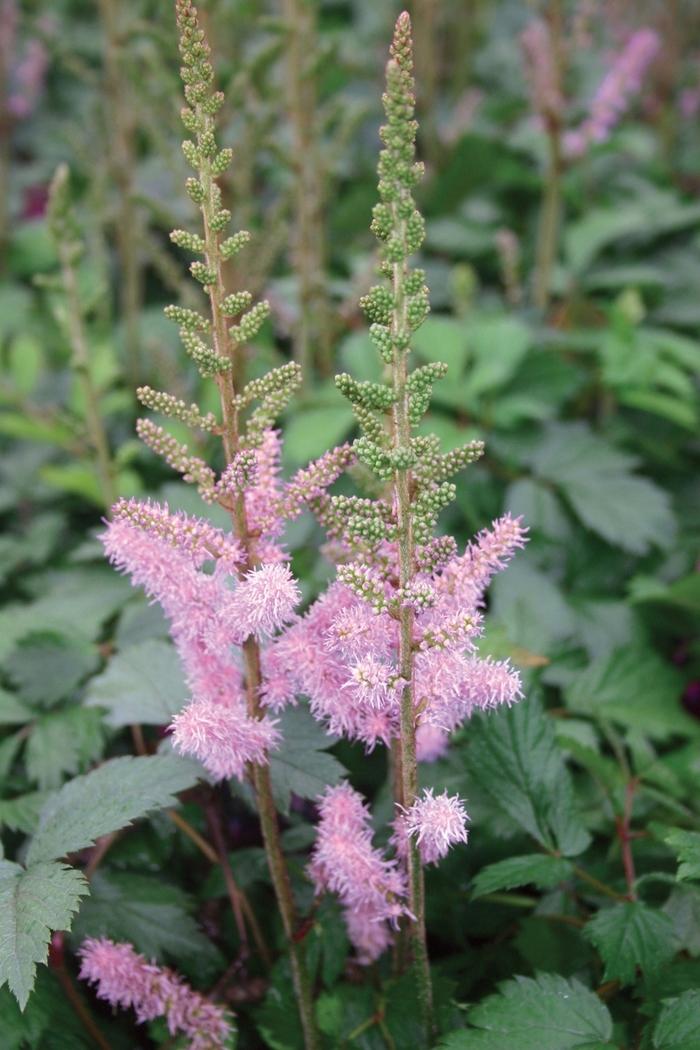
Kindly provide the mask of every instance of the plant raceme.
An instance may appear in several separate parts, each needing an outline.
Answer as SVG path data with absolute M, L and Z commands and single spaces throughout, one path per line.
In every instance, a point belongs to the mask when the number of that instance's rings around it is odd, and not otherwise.
M 203 376 L 211 377 L 220 391 L 220 417 L 146 386 L 137 392 L 144 406 L 221 439 L 225 463 L 220 473 L 148 418 L 138 423 L 139 436 L 199 491 L 205 502 L 218 504 L 230 514 L 231 531 L 151 501 L 120 500 L 102 538 L 109 559 L 164 609 L 192 697 L 170 725 L 175 749 L 200 760 L 214 782 L 232 777 L 251 782 L 286 938 L 305 1046 L 318 1047 L 309 970 L 270 786 L 269 758 L 285 745 L 276 715 L 306 696 L 312 713 L 330 734 L 389 751 L 395 804 L 388 852 L 373 845 L 369 806 L 348 782 L 330 787 L 318 800 L 319 823 L 307 873 L 319 896 L 328 890 L 339 897 L 359 962 L 372 962 L 396 940 L 398 965 L 414 976 L 426 1043 L 430 1037 L 432 996 L 425 933 L 423 865 L 439 862 L 453 845 L 467 842 L 467 814 L 462 799 L 418 789 L 417 762 L 434 760 L 447 750 L 450 735 L 476 710 L 512 703 L 521 697 L 519 677 L 507 662 L 478 657 L 485 589 L 526 540 L 522 523 L 506 514 L 460 552 L 453 538 L 435 533 L 439 512 L 455 498 L 454 477 L 483 453 L 480 441 L 442 454 L 437 437 L 417 431 L 430 402 L 432 385 L 447 372 L 440 362 L 409 370 L 411 337 L 430 309 L 424 273 L 409 263 L 423 241 L 424 223 L 411 194 L 423 171 L 416 161 L 411 28 L 407 13 L 397 20 L 387 71 L 378 202 L 371 226 L 379 241 L 381 282 L 361 300 L 385 376 L 381 382 L 361 382 L 344 373 L 335 382 L 353 407 L 361 432 L 353 444 L 333 449 L 285 482 L 280 475 L 281 435 L 275 424 L 301 378 L 297 364 L 286 365 L 245 382 L 246 351 L 270 312 L 266 302 L 254 304 L 248 292 L 226 292 L 223 264 L 247 244 L 247 232 L 227 233 L 229 218 L 217 181 L 232 161 L 231 151 L 217 145 L 214 120 L 224 98 L 214 87 L 208 47 L 190 0 L 176 0 L 186 102 L 184 155 L 195 171 L 186 189 L 202 215 L 201 232 L 173 231 L 173 242 L 197 256 L 189 269 L 207 295 L 208 311 L 169 306 L 165 313 L 179 325 L 183 346 Z M 224 1046 L 229 1030 L 224 1014 L 198 1001 L 180 979 L 149 964 L 126 945 L 91 940 L 82 947 L 83 976 L 97 984 L 99 994 L 117 1005 L 135 1007 L 139 1021 L 164 1014 L 171 1031 L 187 1033 L 193 1048 Z M 337 575 L 304 613 L 284 542 L 285 523 L 310 510 L 326 531 Z M 357 463 L 373 476 L 370 495 L 330 495 L 330 485 Z

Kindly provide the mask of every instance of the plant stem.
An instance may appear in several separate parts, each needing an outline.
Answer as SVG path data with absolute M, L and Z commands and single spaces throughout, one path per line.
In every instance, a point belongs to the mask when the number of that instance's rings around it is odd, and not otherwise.
M 406 810 L 412 805 L 418 793 L 418 780 L 413 680 L 414 675 L 413 608 L 402 603 L 399 613 L 399 674 L 404 683 L 400 703 L 400 796 L 395 801 Z M 428 1038 L 432 1029 L 432 990 L 426 939 L 424 881 L 421 861 L 416 841 L 409 836 L 407 856 L 408 904 L 412 917 L 407 920 L 412 960 L 416 978 L 421 1015 Z M 394 301 L 391 330 L 394 343 L 392 374 L 395 402 L 392 409 L 392 443 L 395 450 L 410 448 L 411 438 L 407 376 L 407 352 L 400 348 L 400 335 L 407 330 L 407 305 L 403 285 L 409 268 L 404 260 L 392 265 L 392 278 Z M 415 575 L 414 543 L 411 504 L 411 471 L 398 468 L 394 473 L 394 492 L 397 520 L 400 588 L 407 588 Z M 398 206 L 393 203 L 394 223 L 400 237 L 406 242 L 406 220 L 399 217 Z
M 255 795 L 265 851 L 286 939 L 306 1050 L 317 1050 L 319 1043 L 315 1022 L 311 984 L 306 966 L 304 945 L 294 939 L 297 923 L 297 913 L 285 858 L 283 852 L 268 766 L 252 765 L 250 772 Z M 200 181 L 205 194 L 201 208 L 204 226 L 205 258 L 207 267 L 216 273 L 216 282 L 208 286 L 214 347 L 216 353 L 231 360 L 236 366 L 217 375 L 222 414 L 222 439 L 227 464 L 232 462 L 240 448 L 240 424 L 235 399 L 234 373 L 241 372 L 240 349 L 235 353 L 228 334 L 226 317 L 222 311 L 222 303 L 225 293 L 219 234 L 211 225 L 216 209 L 216 191 L 210 161 L 205 158 L 200 169 Z M 248 708 L 250 717 L 261 718 L 259 695 L 261 683 L 260 654 L 257 638 L 249 636 L 242 645 Z M 234 532 L 246 550 L 249 569 L 255 563 L 253 538 L 249 531 L 243 494 L 236 499 L 231 515 Z M 213 118 L 206 117 L 208 125 Z
M 636 876 L 634 860 L 631 843 L 634 836 L 631 832 L 631 823 L 634 798 L 638 784 L 637 778 L 632 778 L 626 783 L 624 808 L 622 816 L 616 819 L 616 829 L 621 848 L 622 858 L 629 899 L 633 901 L 637 899 L 635 887 Z
M 534 284 L 534 301 L 537 308 L 544 311 L 548 308 L 552 272 L 557 253 L 561 205 L 562 152 L 561 143 L 561 116 L 559 112 L 551 111 L 544 115 L 547 135 L 548 154 L 547 169 L 537 236 Z M 560 0 L 550 0 L 548 16 L 553 52 L 553 67 L 557 77 L 556 94 L 561 98 L 561 88 L 563 59 L 562 54 L 563 18 Z
M 58 240 L 58 251 L 62 283 L 67 302 L 67 324 L 73 359 L 73 367 L 81 386 L 85 402 L 86 422 L 88 437 L 96 458 L 96 466 L 104 508 L 108 511 L 116 499 L 116 492 L 113 475 L 113 469 L 107 436 L 103 424 L 98 401 L 98 394 L 93 380 L 88 347 L 73 261 L 71 245 L 66 241 Z
M 60 982 L 66 996 L 89 1036 L 100 1050 L 111 1050 L 111 1046 L 100 1030 L 91 1014 L 74 985 L 73 981 L 64 964 L 60 964 L 53 971 Z
M 628 899 L 623 895 L 614 890 L 583 869 L 578 866 L 574 865 L 572 869 L 574 873 L 578 878 L 587 883 L 594 888 L 601 894 L 617 901 L 624 901 Z
M 99 0 L 99 10 L 104 32 L 105 95 L 110 129 L 108 155 L 113 178 L 118 196 L 118 210 L 115 233 L 120 269 L 120 310 L 124 325 L 126 357 L 129 379 L 136 385 L 141 380 L 140 326 L 139 321 L 141 305 L 141 276 L 138 215 L 134 203 L 133 175 L 135 164 L 131 111 L 125 92 L 127 78 L 120 69 L 120 39 L 117 16 L 118 7 L 113 0 Z
M 323 220 L 324 182 L 316 125 L 317 113 L 316 85 L 313 64 L 317 50 L 315 27 L 315 5 L 307 0 L 282 0 L 288 38 L 286 52 L 286 77 L 288 112 L 294 139 L 292 161 L 295 184 L 295 208 L 293 243 L 294 265 L 299 281 L 299 316 L 294 339 L 294 355 L 305 376 L 310 375 L 312 366 L 316 365 L 324 376 L 331 372 L 331 346 L 330 315 L 325 286 L 325 240 Z

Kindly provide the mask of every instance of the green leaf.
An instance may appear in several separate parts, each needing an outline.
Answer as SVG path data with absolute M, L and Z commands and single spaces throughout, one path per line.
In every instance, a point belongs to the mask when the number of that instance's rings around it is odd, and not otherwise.
M 567 980 L 557 975 L 541 974 L 534 979 L 519 976 L 500 985 L 498 994 L 490 996 L 469 1011 L 468 1018 L 471 1028 L 448 1034 L 438 1045 L 443 1050 L 574 1050 L 609 1044 L 612 1034 L 612 1020 L 606 1007 L 595 994 L 575 979 Z
M 564 880 L 571 874 L 572 866 L 566 859 L 546 854 L 533 854 L 509 858 L 489 865 L 480 871 L 474 880 L 472 894 L 473 899 L 501 890 L 531 884 L 541 888 L 551 888 Z
M 339 399 L 338 403 L 331 406 L 312 407 L 296 412 L 285 429 L 285 458 L 292 465 L 304 463 L 323 454 L 329 446 L 341 443 L 347 436 L 354 424 L 354 415 L 346 402 Z
M 31 779 L 36 781 L 42 790 L 60 786 L 64 773 L 75 774 L 100 755 L 103 741 L 103 734 L 100 716 L 97 712 L 75 706 L 41 715 L 33 725 L 27 744 L 25 755 L 27 773 Z
M 0 827 L 6 826 L 12 830 L 18 830 L 28 834 L 34 831 L 38 822 L 40 811 L 46 799 L 46 794 L 42 792 L 32 792 L 15 798 L 0 800 Z
M 677 876 L 679 880 L 688 879 L 700 879 L 700 833 L 674 828 L 663 839 L 677 855 L 679 860 L 679 866 Z
M 418 356 L 429 362 L 440 361 L 447 363 L 449 370 L 449 379 L 453 383 L 457 380 L 463 370 L 469 355 L 468 338 L 464 325 L 452 318 L 440 316 L 433 316 L 428 318 L 412 337 L 412 347 Z
M 12 872 L 0 870 L 0 985 L 7 983 L 23 1009 L 35 980 L 36 964 L 46 962 L 51 931 L 68 929 L 81 897 L 87 892 L 87 884 L 82 874 L 76 870 L 57 863 L 39 863 L 25 870 L 14 864 Z
M 699 1020 L 700 1016 L 700 990 L 694 989 L 685 992 L 678 998 L 666 1004 L 657 1021 L 653 1031 L 653 1050 L 700 1050 Z
M 595 661 L 577 675 L 565 692 L 566 704 L 571 710 L 597 718 L 603 718 L 640 731 L 657 740 L 665 740 L 674 735 L 698 738 L 700 734 L 700 725 L 681 707 L 682 677 L 679 671 L 668 662 L 663 660 L 647 646 L 631 646 L 614 651 L 610 656 Z
M 85 937 L 108 937 L 116 941 L 127 941 L 148 958 L 160 961 L 173 960 L 182 968 L 197 966 L 199 977 L 215 979 L 217 969 L 223 961 L 221 954 L 203 933 L 189 911 L 191 904 L 186 894 L 160 877 L 98 871 L 91 880 L 89 897 L 84 903 L 74 925 L 72 935 L 77 943 Z
M 50 706 L 73 692 L 82 680 L 96 669 L 100 662 L 99 653 L 94 645 L 81 638 L 67 638 L 59 634 L 47 632 L 37 632 L 23 638 L 5 664 L 8 673 L 16 685 L 22 697 L 32 704 Z
M 283 739 L 281 747 L 271 754 L 270 769 L 273 792 L 277 805 L 285 814 L 289 814 L 290 798 L 292 793 L 302 798 L 314 799 L 322 793 L 326 786 L 337 784 L 345 772 L 344 768 L 334 756 L 326 753 L 335 741 L 325 731 L 304 706 L 287 709 L 282 715 L 279 726 Z
M 31 720 L 32 716 L 32 712 L 30 708 L 26 706 L 17 698 L 12 694 L 0 688 L 0 726 L 23 724 Z
M 192 765 L 174 756 L 124 757 L 112 759 L 84 776 L 78 777 L 68 783 L 48 801 L 41 812 L 39 826 L 28 852 L 28 861 L 33 862 L 58 858 L 90 845 L 99 837 L 119 829 L 153 810 L 175 804 L 177 792 L 190 788 L 196 781 Z
M 108 712 L 105 721 L 112 726 L 119 727 L 134 723 L 160 725 L 167 725 L 184 704 L 189 694 L 177 654 L 172 645 L 160 640 L 149 640 L 133 645 L 115 655 L 104 672 L 90 681 L 85 701 L 86 706 L 106 708 Z
M 667 548 L 675 532 L 675 522 L 667 493 L 647 479 L 630 473 L 636 461 L 594 433 L 583 423 L 557 423 L 548 427 L 543 440 L 531 458 L 533 470 L 537 476 L 556 484 L 583 524 L 613 545 L 637 554 L 645 554 L 653 545 Z
M 507 316 L 499 316 L 490 318 L 479 318 L 467 327 L 468 348 L 473 357 L 465 386 L 465 393 L 472 399 L 503 386 L 514 374 L 527 353 L 531 342 L 531 332 L 523 322 Z
M 476 784 L 490 796 L 499 808 L 547 849 L 556 850 L 566 856 L 574 856 L 582 852 L 590 842 L 590 837 L 583 826 L 575 806 L 571 781 L 562 753 L 557 744 L 552 720 L 546 715 L 536 697 L 531 697 L 509 709 L 503 709 L 474 720 L 471 731 L 468 761 Z
M 584 934 L 598 950 L 605 964 L 604 980 L 618 979 L 623 984 L 632 983 L 636 977 L 636 969 L 640 968 L 646 977 L 656 974 L 674 955 L 678 946 L 672 923 L 667 916 L 639 901 L 634 901 L 614 905 L 601 911 L 589 921 L 584 930 Z
M 673 925 L 679 948 L 694 957 L 700 956 L 700 889 L 693 884 L 682 884 L 673 888 L 661 911 L 668 917 Z

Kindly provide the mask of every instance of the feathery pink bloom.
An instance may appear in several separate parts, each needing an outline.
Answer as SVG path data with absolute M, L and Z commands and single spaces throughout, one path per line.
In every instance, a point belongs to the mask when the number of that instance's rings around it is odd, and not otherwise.
M 659 51 L 661 43 L 657 33 L 648 28 L 642 28 L 633 33 L 603 78 L 590 104 L 588 115 L 581 125 L 564 136 L 563 144 L 566 155 L 571 158 L 580 157 L 591 144 L 604 142 L 608 138 L 634 97 L 640 92 L 646 72 Z
M 198 757 L 214 777 L 242 776 L 247 762 L 263 763 L 280 736 L 269 718 L 255 719 L 249 716 L 243 690 L 239 654 L 233 649 L 252 634 L 270 634 L 291 616 L 300 594 L 287 565 L 264 565 L 249 572 L 241 581 L 227 571 L 239 554 L 235 542 L 200 520 L 172 514 L 157 505 L 121 504 L 117 517 L 109 524 L 102 538 L 110 560 L 160 603 L 170 623 L 171 633 L 192 693 L 192 701 L 173 723 L 176 748 Z M 221 555 L 212 575 L 201 571 L 202 563 L 214 553 Z
M 243 779 L 247 762 L 263 766 L 268 760 L 268 752 L 279 744 L 280 735 L 273 722 L 266 718 L 260 719 L 249 716 L 241 705 L 228 706 L 205 699 L 191 701 L 173 720 L 171 728 L 176 749 L 181 753 L 196 756 L 216 780 L 234 776 Z
M 339 578 L 311 608 L 273 643 L 269 654 L 279 684 L 285 676 L 299 692 L 309 697 L 313 715 L 325 723 L 331 733 L 362 741 L 370 750 L 380 741 L 387 744 L 399 733 L 400 680 L 398 676 L 398 627 L 389 610 L 392 600 L 403 597 L 391 588 L 392 561 L 397 556 L 390 544 L 379 549 L 387 571 L 371 570 L 358 563 L 340 568 Z M 419 573 L 413 593 L 416 652 L 413 685 L 420 726 L 428 726 L 447 735 L 475 711 L 516 700 L 520 695 L 520 678 L 509 664 L 479 659 L 474 650 L 480 629 L 484 592 L 491 579 L 525 543 L 526 531 L 519 520 L 505 514 L 457 556 L 452 545 L 434 543 L 426 556 L 426 563 L 437 565 L 433 572 Z M 294 693 L 277 686 L 274 695 L 265 696 L 265 702 L 278 710 Z M 429 596 L 427 603 L 419 600 L 422 593 Z
M 318 894 L 328 890 L 338 895 L 344 907 L 349 935 L 362 962 L 369 962 L 378 956 L 391 941 L 390 928 L 395 926 L 400 916 L 407 913 L 404 901 L 406 890 L 405 878 L 394 860 L 387 859 L 373 846 L 369 811 L 362 798 L 347 782 L 328 789 L 319 802 L 320 817 L 309 872 Z
M 133 1008 L 139 1024 L 163 1016 L 166 1020 L 170 1035 L 184 1035 L 189 1039 L 188 1050 L 225 1050 L 234 1029 L 230 1015 L 221 1007 L 216 1005 L 194 990 L 172 971 L 149 962 L 128 943 L 115 943 L 105 938 L 87 938 L 78 952 L 81 958 L 80 978 L 96 985 L 97 996 L 115 1006 L 126 1009 Z
M 236 589 L 234 603 L 236 612 L 245 626 L 246 632 L 258 636 L 271 636 L 293 617 L 295 607 L 299 602 L 302 596 L 287 564 L 264 564 L 247 574 Z
M 449 734 L 444 730 L 432 725 L 423 723 L 418 726 L 416 732 L 416 755 L 419 762 L 433 763 L 445 755 L 448 749 Z
M 423 863 L 436 863 L 446 855 L 453 844 L 460 842 L 467 842 L 468 834 L 466 828 L 468 817 L 462 801 L 458 796 L 448 796 L 446 791 L 439 795 L 435 796 L 432 789 L 425 789 L 422 796 L 416 799 L 412 805 L 396 819 L 397 832 L 395 837 L 399 844 L 403 835 L 415 837 Z

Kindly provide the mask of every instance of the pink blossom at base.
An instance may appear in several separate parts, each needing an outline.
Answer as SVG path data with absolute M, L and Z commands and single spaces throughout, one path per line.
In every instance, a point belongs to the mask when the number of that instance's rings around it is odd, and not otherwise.
M 234 1031 L 231 1018 L 224 1009 L 212 1003 L 193 989 L 172 971 L 149 962 L 128 943 L 117 943 L 105 938 L 95 939 L 87 938 L 78 952 L 81 958 L 80 978 L 95 985 L 98 997 L 117 1007 L 134 1009 L 138 1022 L 142 1023 L 160 1016 L 165 1017 L 171 1036 L 184 1035 L 189 1039 L 188 1050 L 225 1050 Z
M 349 934 L 361 962 L 369 962 L 378 956 L 391 941 L 391 929 L 407 911 L 404 902 L 406 891 L 405 877 L 394 860 L 387 859 L 373 846 L 370 814 L 361 796 L 347 782 L 326 791 L 319 804 L 320 816 L 309 872 L 318 894 L 328 890 L 338 895 L 344 907 Z
M 180 752 L 198 758 L 215 779 L 244 776 L 246 763 L 262 765 L 268 761 L 268 752 L 279 744 L 280 735 L 273 722 L 266 718 L 258 719 L 249 717 L 243 707 L 219 704 L 206 700 L 194 700 L 175 716 L 171 725 L 175 747 Z
M 246 633 L 258 636 L 269 636 L 273 634 L 292 618 L 295 608 L 302 596 L 287 564 L 272 563 L 264 565 L 249 572 L 237 587 L 235 594 L 235 614 L 245 626 Z
M 661 42 L 657 33 L 648 28 L 642 28 L 633 33 L 620 53 L 614 60 L 599 86 L 590 104 L 588 116 L 579 127 L 567 133 L 563 139 L 564 153 L 571 158 L 580 157 L 591 144 L 604 142 L 610 135 L 634 97 L 640 93 L 646 72 L 659 51 Z
M 421 796 L 396 820 L 400 827 L 398 834 L 399 841 L 402 834 L 415 837 L 423 863 L 436 863 L 446 855 L 453 844 L 467 841 L 468 836 L 466 825 L 468 817 L 462 801 L 458 796 L 448 796 L 446 791 L 436 797 L 431 789 L 426 789 Z
M 312 713 L 333 733 L 363 742 L 369 751 L 380 742 L 387 744 L 398 735 L 401 681 L 398 675 L 398 626 L 391 612 L 405 596 L 391 589 L 396 549 L 387 543 L 380 550 L 382 571 L 347 566 L 325 593 L 271 645 L 268 658 L 275 671 L 275 689 L 264 694 L 264 702 L 277 710 L 294 699 L 295 691 L 309 697 Z M 414 601 L 414 629 L 416 649 L 413 686 L 420 723 L 447 735 L 478 710 L 515 702 L 520 696 L 520 677 L 508 663 L 479 658 L 475 649 L 481 628 L 484 593 L 494 574 L 505 567 L 514 553 L 526 543 L 526 530 L 519 519 L 506 514 L 480 533 L 461 555 L 456 555 L 454 543 L 432 543 L 426 551 L 426 563 L 435 566 L 434 571 L 417 574 L 413 597 L 430 594 L 428 605 Z M 367 591 L 366 599 L 355 591 Z
M 420 724 L 416 731 L 416 757 L 419 762 L 432 763 L 443 757 L 447 753 L 449 741 L 449 734 L 444 730 L 429 724 Z

